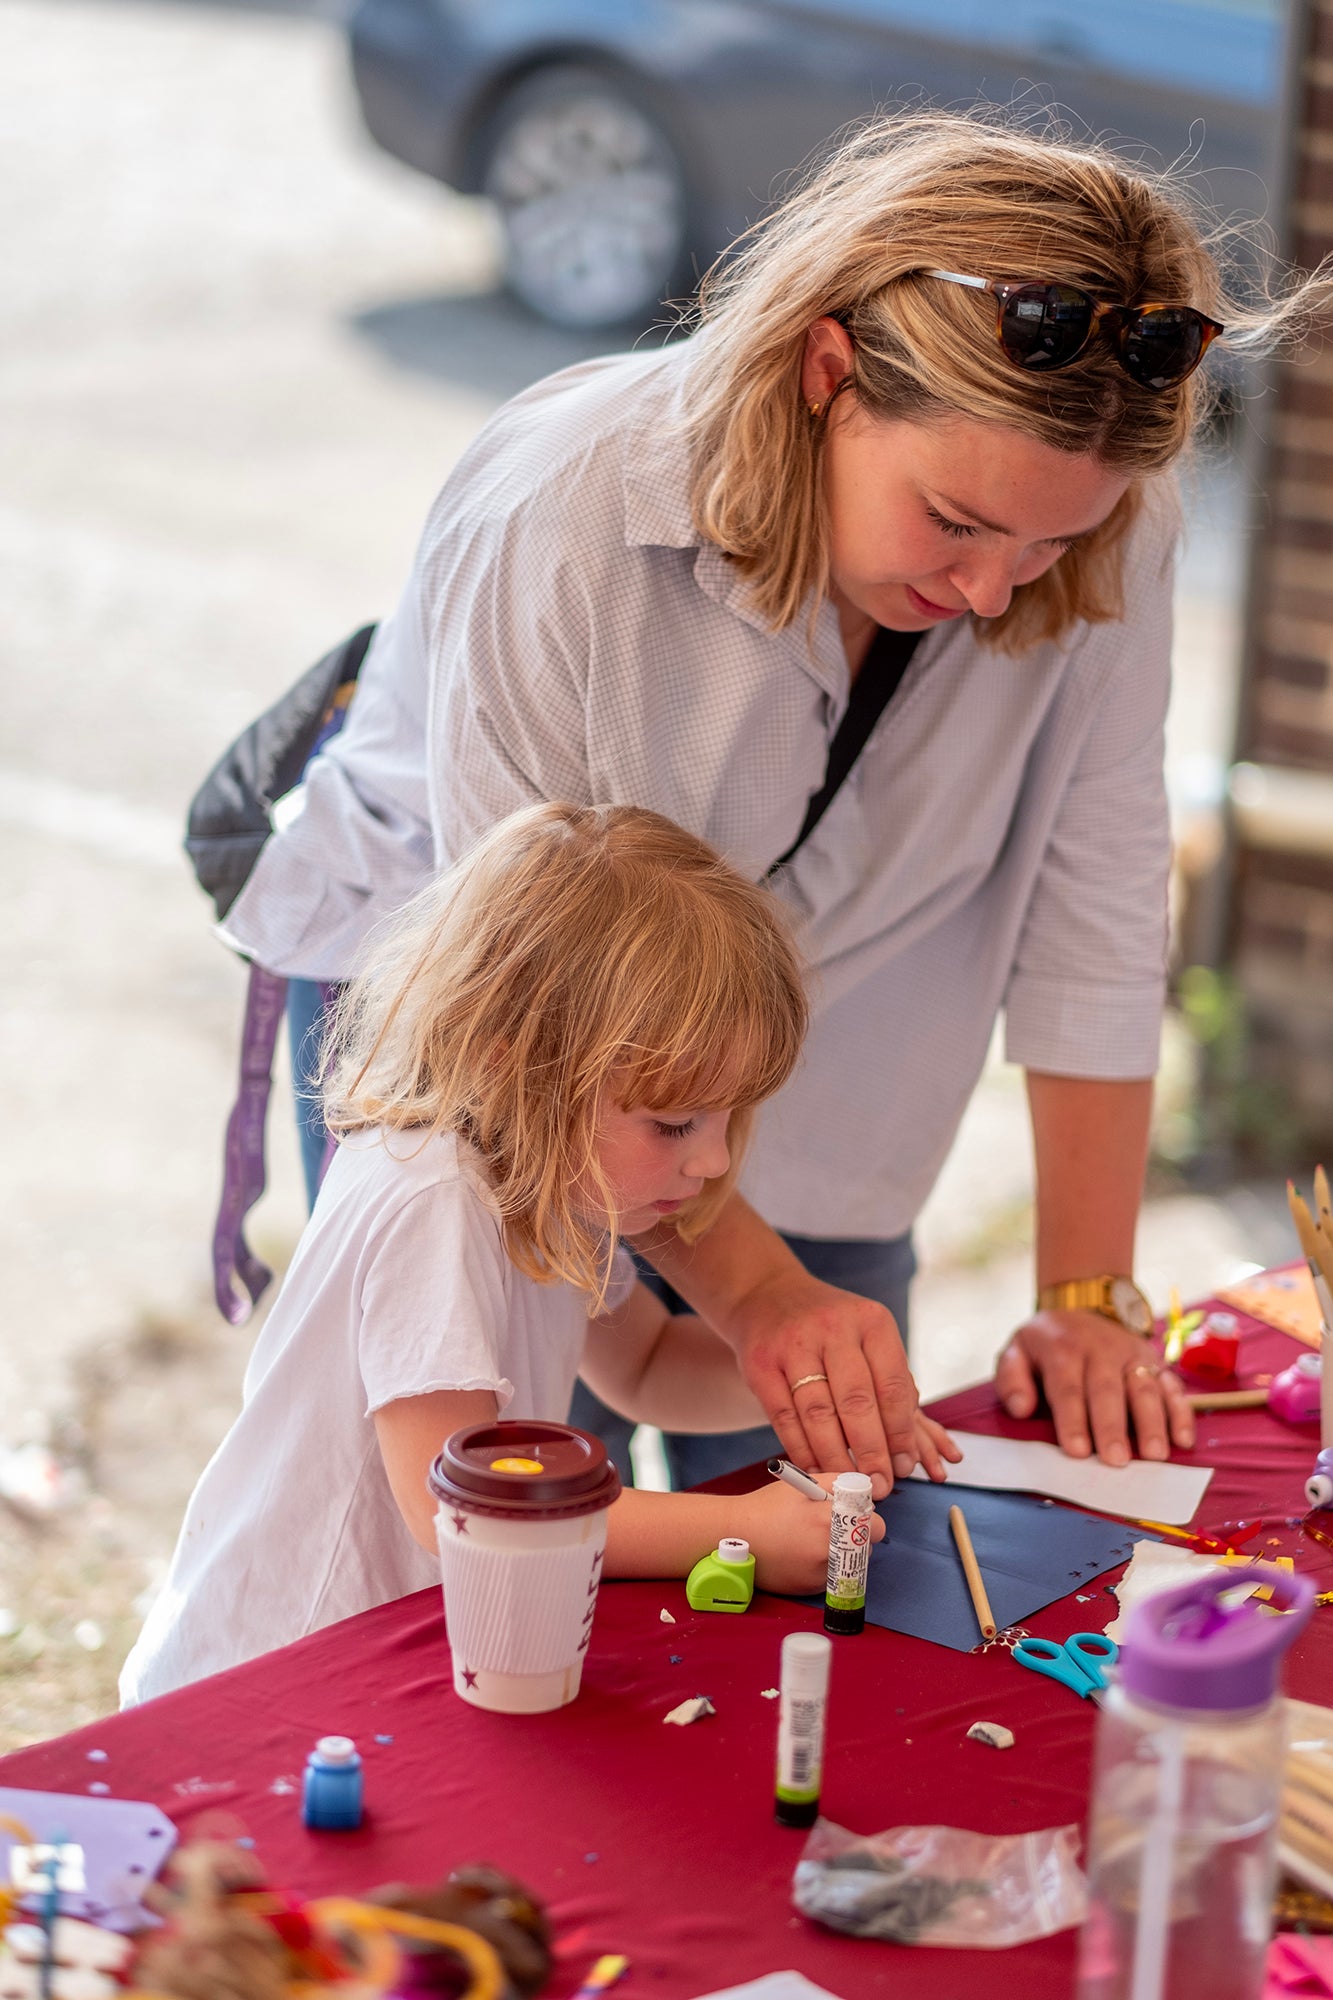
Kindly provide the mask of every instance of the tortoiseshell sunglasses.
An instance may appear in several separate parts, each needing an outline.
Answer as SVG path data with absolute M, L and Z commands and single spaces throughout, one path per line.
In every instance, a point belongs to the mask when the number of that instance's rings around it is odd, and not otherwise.
M 938 269 L 926 269 L 921 275 L 992 294 L 997 301 L 997 338 L 1008 360 L 1024 370 L 1057 370 L 1070 364 L 1081 354 L 1099 325 L 1110 335 L 1119 364 L 1135 383 L 1158 393 L 1185 380 L 1199 364 L 1210 343 L 1224 331 L 1223 325 L 1191 307 L 1157 304 L 1131 306 L 1102 304 L 1080 287 L 1056 282 L 1007 283 Z

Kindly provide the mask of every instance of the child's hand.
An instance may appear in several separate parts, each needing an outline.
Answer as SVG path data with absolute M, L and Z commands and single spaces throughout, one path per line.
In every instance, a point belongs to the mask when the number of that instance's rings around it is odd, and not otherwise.
M 756 1562 L 755 1579 L 758 1587 L 771 1592 L 800 1595 L 823 1589 L 827 1575 L 831 1506 L 811 1499 L 780 1480 L 768 1487 L 742 1497 L 727 1509 L 740 1508 L 742 1523 L 738 1530 L 747 1539 Z M 871 1521 L 872 1542 L 882 1540 L 886 1529 L 876 1514 Z M 819 1484 L 830 1490 L 834 1476 L 814 1474 Z
M 915 1419 L 916 1448 L 920 1464 L 933 1481 L 943 1481 L 947 1477 L 944 1460 L 954 1463 L 960 1462 L 964 1455 L 944 1427 L 918 1410 Z

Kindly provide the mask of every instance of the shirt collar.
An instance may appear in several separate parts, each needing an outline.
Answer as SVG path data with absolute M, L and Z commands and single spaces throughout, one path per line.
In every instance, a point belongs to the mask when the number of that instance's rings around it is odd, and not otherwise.
M 689 341 L 665 351 L 663 394 L 627 434 L 623 473 L 626 547 L 696 548 L 695 583 L 710 598 L 754 630 L 767 634 L 767 623 L 750 601 L 748 582 L 721 549 L 701 536 L 693 522 L 689 498 L 690 468 L 683 418 L 688 382 Z M 812 649 L 807 642 L 807 623 L 804 612 L 789 632 L 774 636 L 778 645 L 792 645 L 794 634 L 800 665 L 834 701 L 846 700 L 847 670 L 833 608 L 827 601 L 819 608 Z

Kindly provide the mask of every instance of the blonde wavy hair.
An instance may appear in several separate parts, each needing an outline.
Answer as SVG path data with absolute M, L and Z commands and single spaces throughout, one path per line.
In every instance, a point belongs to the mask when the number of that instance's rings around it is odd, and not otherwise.
M 1206 221 L 1187 183 L 1135 168 L 1103 147 L 1059 143 L 996 113 L 958 115 L 932 111 L 879 116 L 854 132 L 711 270 L 701 287 L 691 382 L 692 507 L 696 530 L 725 551 L 749 582 L 752 604 L 774 631 L 827 594 L 830 568 L 820 470 L 829 405 L 813 419 L 800 390 L 806 332 L 823 315 L 840 320 L 854 343 L 853 371 L 841 386 L 872 419 L 928 423 L 952 417 L 1016 429 L 1060 451 L 1093 455 L 1133 481 L 1099 532 L 1079 539 L 1042 577 L 1018 588 L 1002 616 L 973 622 L 980 637 L 1012 653 L 1062 635 L 1077 622 L 1121 617 L 1123 549 L 1142 502 L 1142 481 L 1175 461 L 1218 393 L 1207 363 L 1178 386 L 1154 394 L 1122 372 L 1109 341 L 1096 335 L 1072 365 L 1052 373 L 1025 372 L 1005 359 L 996 339 L 993 297 L 926 278 L 929 266 L 995 279 L 1068 281 L 1114 303 L 1188 303 L 1225 324 L 1227 347 L 1265 353 L 1305 326 L 1330 292 L 1324 271 L 1248 308 L 1228 292 L 1218 260 L 1244 233 Z
M 340 1000 L 322 1071 L 326 1120 L 332 1130 L 457 1131 L 475 1146 L 485 1163 L 512 1262 L 533 1280 L 568 1282 L 599 1304 L 609 1277 L 615 1199 L 596 1158 L 596 1117 L 606 1092 L 623 1108 L 729 1110 L 730 1169 L 670 1218 L 687 1242 L 708 1229 L 731 1190 L 757 1105 L 783 1085 L 796 1064 L 808 1018 L 801 969 L 776 898 L 745 880 L 704 843 L 654 812 L 632 807 L 545 803 L 516 813 L 492 829 L 456 866 L 424 889 L 377 940 L 369 965 Z M 602 1220 L 581 1213 L 575 1189 L 592 1192 Z

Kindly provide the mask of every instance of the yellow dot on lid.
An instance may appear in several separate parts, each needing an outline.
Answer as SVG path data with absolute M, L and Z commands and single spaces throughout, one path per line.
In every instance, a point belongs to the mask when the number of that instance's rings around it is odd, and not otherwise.
M 502 1457 L 491 1462 L 490 1469 L 503 1472 L 527 1474 L 539 1474 L 545 1470 L 543 1463 L 534 1459 L 518 1457 Z

